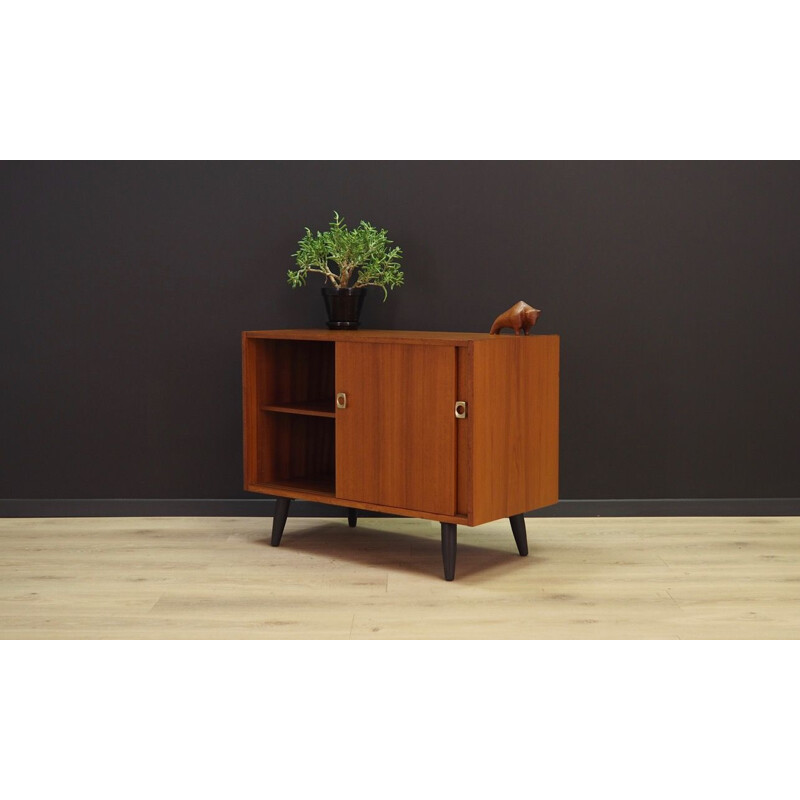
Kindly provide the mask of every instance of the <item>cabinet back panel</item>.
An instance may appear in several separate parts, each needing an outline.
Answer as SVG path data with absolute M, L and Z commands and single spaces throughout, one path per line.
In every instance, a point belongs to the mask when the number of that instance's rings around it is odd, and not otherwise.
M 334 459 L 334 420 L 325 418 L 277 413 L 266 411 L 260 413 L 259 426 L 258 469 L 256 483 L 265 484 L 301 479 L 328 478 L 332 481 L 335 472 Z
M 259 379 L 259 403 L 300 403 L 312 401 L 332 400 L 334 392 L 334 343 L 321 341 L 253 340 L 259 352 L 258 371 Z

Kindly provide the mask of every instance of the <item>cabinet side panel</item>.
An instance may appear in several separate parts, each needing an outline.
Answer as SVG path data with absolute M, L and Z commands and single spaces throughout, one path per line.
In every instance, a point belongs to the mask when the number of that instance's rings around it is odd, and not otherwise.
M 256 344 L 243 333 L 242 338 L 242 389 L 243 411 L 243 462 L 244 484 L 245 488 L 256 481 L 257 469 L 257 448 L 256 444 L 258 411 L 257 402 L 256 379 Z
M 276 347 L 278 343 L 249 337 L 245 334 L 243 338 L 243 369 L 244 469 L 245 487 L 275 478 L 271 460 L 267 457 L 275 448 L 276 431 L 272 419 L 260 410 L 262 403 L 272 399 L 276 368 Z
M 558 336 L 499 336 L 494 340 L 475 342 L 473 346 L 473 524 L 480 524 L 555 503 L 558 499 L 559 341 Z

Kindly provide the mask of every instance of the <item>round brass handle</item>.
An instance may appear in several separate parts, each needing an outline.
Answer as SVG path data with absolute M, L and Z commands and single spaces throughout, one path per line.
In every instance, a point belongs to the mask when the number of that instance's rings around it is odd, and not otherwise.
M 347 405 L 347 398 L 345 393 L 338 393 L 336 397 L 336 407 L 340 409 L 345 409 Z

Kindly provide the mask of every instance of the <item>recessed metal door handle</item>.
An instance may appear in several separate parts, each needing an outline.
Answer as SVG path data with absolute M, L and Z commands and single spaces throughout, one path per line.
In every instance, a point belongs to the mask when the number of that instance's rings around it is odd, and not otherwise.
M 340 409 L 345 409 L 347 405 L 347 398 L 345 393 L 338 393 L 336 397 L 336 407 Z
M 464 419 L 467 415 L 467 405 L 466 401 L 456 401 L 455 406 L 455 417 L 459 419 Z

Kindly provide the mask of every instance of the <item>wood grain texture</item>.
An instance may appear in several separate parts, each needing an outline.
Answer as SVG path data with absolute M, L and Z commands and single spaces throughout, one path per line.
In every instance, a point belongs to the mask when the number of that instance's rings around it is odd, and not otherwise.
M 495 336 L 489 341 L 476 341 L 471 344 L 473 362 L 472 397 L 470 412 L 472 419 L 472 524 L 476 525 L 528 511 L 558 502 L 559 338 L 555 336 Z
M 333 492 L 335 432 L 333 414 L 334 343 L 320 341 L 293 341 L 252 339 L 245 334 L 243 338 L 243 384 L 245 489 L 254 484 L 283 483 L 296 479 L 304 485 L 324 486 L 326 491 Z
M 341 520 L 293 518 L 290 514 L 280 548 L 270 548 L 270 518 L 118 518 L 0 519 L 0 639 L 800 639 L 800 517 L 528 519 L 529 558 L 519 558 L 506 520 L 459 531 L 457 580 L 451 584 L 442 580 L 440 525 L 419 520 L 361 518 L 357 528 L 348 528 L 345 508 Z
M 466 345 L 470 342 L 490 339 L 489 333 L 382 330 L 346 330 L 342 331 L 322 329 L 287 329 L 282 330 L 247 331 L 243 334 L 250 339 L 271 339 L 305 341 L 346 342 L 373 343 L 425 344 L 437 346 L 447 346 Z
M 246 485 L 245 490 L 272 496 L 282 496 L 300 500 L 306 500 L 344 507 L 350 507 L 406 517 L 417 517 L 421 519 L 451 522 L 461 525 L 469 525 L 470 521 L 467 516 L 459 514 L 445 514 L 384 505 L 372 502 L 365 502 L 337 497 L 334 492 L 333 485 L 329 480 L 319 481 L 307 481 L 296 478 L 290 481 L 261 484 L 256 483 Z
M 242 345 L 242 390 L 243 412 L 243 465 L 244 485 L 245 491 L 249 484 L 257 481 L 258 475 L 258 419 L 260 400 L 257 387 L 258 373 L 257 363 L 258 347 L 257 342 L 251 340 L 246 333 L 242 333 L 241 341 Z
M 245 488 L 251 491 L 473 525 L 507 517 L 556 502 L 558 493 L 558 336 L 521 337 L 418 332 L 263 331 L 244 335 Z M 348 408 L 330 412 L 335 391 L 348 394 Z M 467 419 L 455 420 L 453 407 L 456 399 L 467 401 Z
M 472 418 L 469 412 L 472 396 L 472 362 L 470 350 L 465 346 L 456 347 L 457 364 L 457 380 L 456 399 L 466 401 L 467 405 L 467 415 L 465 419 L 457 419 L 456 424 L 457 445 L 456 450 L 457 465 L 456 476 L 457 483 L 456 498 L 456 509 L 458 514 L 470 516 L 472 505 L 472 480 L 473 472 L 471 467 L 472 461 Z
M 347 407 L 336 411 L 336 493 L 339 498 L 448 515 L 455 515 L 456 473 L 456 437 L 454 409 L 456 385 L 456 348 L 415 344 L 336 342 L 336 391 L 347 394 Z
M 292 403 L 278 403 L 262 405 L 260 410 L 284 413 L 335 418 L 335 411 L 334 407 L 330 401 L 312 401 Z
M 334 344 L 325 341 L 251 340 L 258 354 L 257 366 L 260 379 L 258 386 L 259 399 L 262 404 L 291 404 L 313 402 L 328 403 L 332 409 L 333 404 L 334 370 Z
M 335 423 L 333 419 L 313 416 L 293 415 L 269 412 L 262 412 L 262 430 L 270 430 L 269 445 L 264 445 L 259 454 L 259 483 L 287 482 L 292 481 L 301 482 L 311 480 L 324 482 L 330 491 L 334 491 L 335 463 Z

